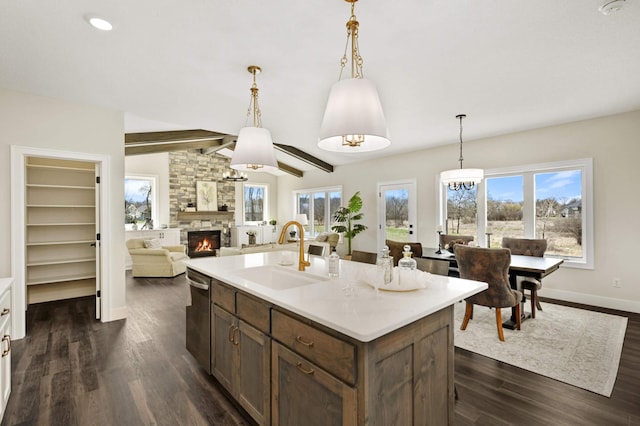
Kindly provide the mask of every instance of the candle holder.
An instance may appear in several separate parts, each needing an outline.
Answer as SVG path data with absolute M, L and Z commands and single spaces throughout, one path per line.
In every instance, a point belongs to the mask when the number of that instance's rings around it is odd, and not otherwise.
M 437 231 L 438 235 L 438 250 L 434 253 L 437 254 L 442 254 L 441 248 L 441 244 L 440 242 L 441 240 L 440 235 L 444 232 L 439 230 Z

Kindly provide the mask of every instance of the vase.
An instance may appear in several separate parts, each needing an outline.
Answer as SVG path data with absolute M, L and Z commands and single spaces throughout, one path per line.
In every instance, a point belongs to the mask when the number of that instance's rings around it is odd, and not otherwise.
M 249 245 L 255 245 L 256 243 L 256 236 L 254 235 L 249 235 L 248 237 Z

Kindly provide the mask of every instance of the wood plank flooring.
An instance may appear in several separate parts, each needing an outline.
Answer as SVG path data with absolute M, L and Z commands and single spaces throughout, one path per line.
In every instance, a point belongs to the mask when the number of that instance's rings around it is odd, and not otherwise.
M 135 279 L 127 275 L 128 319 L 104 324 L 94 319 L 94 298 L 86 298 L 32 305 L 28 312 L 27 338 L 13 342 L 13 390 L 2 425 L 238 425 L 251 424 L 225 396 L 214 379 L 201 369 L 185 348 L 185 308 L 188 298 L 188 289 L 184 276 L 168 279 Z M 640 425 L 640 315 L 629 314 L 629 321 L 618 375 L 611 399 L 466 351 L 456 348 L 456 381 L 460 399 L 456 404 L 456 425 Z

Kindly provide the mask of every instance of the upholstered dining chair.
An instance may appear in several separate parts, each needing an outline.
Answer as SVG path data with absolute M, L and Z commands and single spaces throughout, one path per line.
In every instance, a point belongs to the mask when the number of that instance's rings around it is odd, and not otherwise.
M 445 260 L 430 259 L 424 258 L 415 258 L 417 265 L 416 265 L 419 270 L 431 273 L 435 275 L 440 275 L 447 276 L 449 272 L 449 262 Z
M 413 259 L 422 257 L 422 247 L 421 243 L 417 242 L 400 242 L 386 239 L 385 243 L 389 248 L 389 255 L 393 257 L 393 262 L 394 266 L 398 266 L 398 262 L 403 256 L 404 246 L 409 245 L 411 249 Z
M 460 330 L 465 330 L 473 314 L 473 305 L 480 305 L 494 308 L 496 312 L 496 322 L 499 339 L 504 342 L 501 308 L 510 308 L 515 307 L 516 321 L 516 326 L 519 331 L 521 325 L 520 308 L 520 302 L 523 294 L 519 291 L 511 289 L 508 276 L 508 272 L 511 259 L 511 255 L 509 249 L 494 249 L 456 245 L 454 249 L 460 273 L 461 278 L 484 282 L 488 283 L 488 289 L 465 299 L 466 304 L 465 315 Z
M 377 254 L 372 252 L 367 252 L 363 251 L 353 250 L 352 252 L 351 259 L 352 261 L 372 264 L 376 264 L 377 258 Z
M 528 239 L 503 237 L 502 244 L 502 248 L 506 248 L 510 249 L 512 255 L 519 255 L 539 257 L 543 257 L 547 247 L 547 239 Z M 531 309 L 531 315 L 534 319 L 536 315 L 536 308 L 542 312 L 542 308 L 538 299 L 537 291 L 541 289 L 542 285 L 541 281 L 531 277 L 517 277 L 523 292 L 527 289 L 530 293 Z
M 474 236 L 467 235 L 445 234 L 440 234 L 439 240 L 440 242 L 440 247 L 443 249 L 453 241 L 462 241 L 463 245 L 467 245 L 474 240 Z

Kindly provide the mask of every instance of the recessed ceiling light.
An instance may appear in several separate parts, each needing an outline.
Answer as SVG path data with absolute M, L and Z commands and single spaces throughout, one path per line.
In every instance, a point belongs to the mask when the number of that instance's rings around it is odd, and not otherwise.
M 626 0 L 610 0 L 612 1 L 607 1 L 603 4 L 598 9 L 601 13 L 605 15 L 609 15 L 618 11 L 623 7 Z
M 85 20 L 92 26 L 97 29 L 104 31 L 110 31 L 113 29 L 113 25 L 110 22 L 103 18 L 99 17 L 95 15 L 85 15 Z

